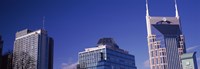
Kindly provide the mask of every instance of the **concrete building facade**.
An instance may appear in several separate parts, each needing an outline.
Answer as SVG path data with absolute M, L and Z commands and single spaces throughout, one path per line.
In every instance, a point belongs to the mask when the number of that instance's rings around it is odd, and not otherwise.
M 22 69 L 20 68 L 27 69 L 53 69 L 53 40 L 52 38 L 48 36 L 47 31 L 43 30 L 45 29 L 41 29 L 34 31 L 27 29 L 24 30 L 20 31 L 16 33 L 16 37 L 14 42 L 13 59 L 13 69 Z

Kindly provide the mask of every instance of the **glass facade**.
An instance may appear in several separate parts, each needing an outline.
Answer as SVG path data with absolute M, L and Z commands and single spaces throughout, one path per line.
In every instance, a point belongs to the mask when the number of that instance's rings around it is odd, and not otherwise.
M 80 68 L 78 69 L 137 69 L 135 65 L 135 57 L 132 55 L 128 54 L 128 52 L 121 49 L 120 50 L 116 43 L 114 43 L 112 39 L 109 39 L 103 38 L 101 42 L 101 38 L 99 42 L 98 41 L 98 46 L 93 48 L 87 48 L 84 52 L 80 52 L 79 55 L 79 66 Z

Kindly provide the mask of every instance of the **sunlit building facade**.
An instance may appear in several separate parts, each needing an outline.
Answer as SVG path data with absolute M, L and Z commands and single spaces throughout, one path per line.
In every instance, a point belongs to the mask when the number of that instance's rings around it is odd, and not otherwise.
M 186 53 L 182 55 L 181 54 L 181 58 L 183 69 L 198 69 L 197 61 L 196 56 L 196 52 L 192 53 Z
M 53 69 L 53 44 L 54 42 L 52 38 L 48 36 L 47 31 L 40 29 L 35 31 L 31 31 L 31 30 L 26 29 L 21 31 L 20 31 L 16 33 L 16 37 L 14 42 L 13 59 L 13 69 Z
M 99 40 L 97 44 L 97 47 L 90 48 L 86 48 L 85 51 L 81 52 L 79 52 L 79 63 L 78 65 L 79 69 L 137 69 L 135 65 L 135 59 L 134 55 L 129 54 L 128 51 L 126 51 L 122 49 L 119 48 L 117 44 L 116 44 L 112 38 L 103 38 Z
M 176 0 L 175 1 L 175 8 L 176 16 L 172 17 L 155 16 L 151 16 L 149 15 L 148 4 L 147 0 L 146 1 L 146 19 L 147 29 L 148 37 L 147 35 L 148 43 L 149 57 L 150 65 L 150 69 L 182 69 L 181 60 L 181 55 L 186 52 L 185 46 L 184 35 L 183 37 L 181 26 L 179 17 L 178 12 L 176 1 Z

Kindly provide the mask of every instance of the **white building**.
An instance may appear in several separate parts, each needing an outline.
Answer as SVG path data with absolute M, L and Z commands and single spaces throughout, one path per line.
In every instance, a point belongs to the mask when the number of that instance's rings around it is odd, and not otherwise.
M 16 33 L 16 37 L 14 43 L 13 58 L 13 62 L 14 68 L 12 69 L 22 69 L 23 66 L 23 69 L 52 69 L 53 67 L 53 39 L 49 37 L 48 36 L 47 31 L 41 29 L 39 30 L 33 31 L 26 29 L 21 31 L 20 31 Z

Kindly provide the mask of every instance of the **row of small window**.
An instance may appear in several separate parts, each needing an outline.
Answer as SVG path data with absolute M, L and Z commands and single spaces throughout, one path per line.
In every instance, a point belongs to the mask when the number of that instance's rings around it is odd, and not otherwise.
M 81 62 L 80 65 L 81 68 L 90 67 L 97 66 L 97 63 L 89 63 Z
M 163 38 L 163 35 L 152 35 L 154 36 L 150 36 L 149 40 L 150 42 L 154 42 L 158 40 L 163 40 L 164 36 Z
M 36 51 L 29 51 L 25 50 L 22 52 L 27 52 L 28 55 L 30 55 L 34 56 L 38 54 L 38 52 Z M 14 54 L 18 55 L 22 54 L 22 53 L 21 49 L 20 51 L 18 50 L 14 52 L 16 53 Z
M 80 52 L 79 56 L 87 56 L 99 53 L 103 52 L 104 53 L 105 53 L 105 49 L 99 49 L 97 50 L 92 51 L 81 53 Z
M 25 46 L 29 47 L 30 46 L 34 46 L 38 45 L 38 43 L 34 41 L 30 42 L 17 42 L 16 41 L 15 46 L 21 46 L 19 47 Z
M 86 53 L 88 54 L 84 53 L 86 54 L 79 54 L 79 59 L 80 61 L 84 60 L 88 61 L 86 60 L 100 60 L 100 59 L 102 56 L 105 57 L 105 55 L 100 53 Z
M 149 39 L 150 42 L 155 42 L 157 40 L 155 39 Z
M 150 38 L 156 38 L 156 35 L 152 35 L 150 36 L 148 37 Z
M 151 51 L 151 57 L 164 56 L 166 56 L 166 52 L 159 52 L 159 50 L 153 50 L 155 51 Z
M 98 51 L 88 52 L 79 54 L 79 62 L 92 63 L 97 62 L 101 60 L 103 59 L 101 58 L 106 56 L 101 52 L 100 51 L 102 50 L 96 50 Z
M 156 44 L 152 45 L 154 44 L 150 44 L 150 48 L 151 50 L 154 49 L 159 49 L 160 47 L 160 45 L 154 45 Z
M 38 39 L 38 36 L 37 35 L 33 35 L 26 37 L 25 37 L 17 40 L 24 41 L 30 40 L 34 40 Z
M 115 56 L 119 58 L 119 57 L 122 58 L 126 59 L 130 59 L 134 60 L 134 56 L 132 56 L 128 54 L 121 53 L 113 50 L 108 49 L 106 50 L 107 54 Z
M 113 59 L 109 59 L 110 57 L 109 58 L 108 56 L 107 61 L 109 61 L 115 63 L 122 64 L 123 66 L 123 64 L 131 66 L 135 65 L 135 61 L 134 60 L 130 60 L 124 59 L 117 57 L 112 57 L 110 58 L 115 58 Z M 99 58 L 90 58 L 86 59 L 84 58 L 80 58 L 79 61 L 81 63 L 91 64 L 99 62 L 101 59 Z
M 97 54 L 83 54 L 79 55 L 79 58 L 83 58 L 87 57 L 96 58 L 101 56 L 101 54 L 99 53 L 95 53 Z
M 167 60 L 166 57 L 160 57 L 160 60 L 159 58 L 155 58 L 151 59 L 151 62 L 154 66 L 156 64 L 160 64 L 167 63 L 166 60 Z
M 103 58 L 106 60 L 114 63 L 122 64 L 131 65 L 129 66 L 134 65 L 135 65 L 135 60 L 131 60 L 118 57 L 109 55 L 108 56 Z M 91 63 L 95 63 L 102 60 L 102 58 L 100 57 L 90 58 L 92 57 L 81 57 L 80 59 L 79 57 L 79 62 Z M 110 58 L 114 58 L 115 59 L 110 59 Z
M 89 60 L 79 60 L 79 62 L 90 63 L 96 63 L 100 61 L 100 59 L 91 59 Z
M 39 42 L 36 40 L 30 40 L 28 41 L 17 41 L 14 43 L 19 44 L 35 44 Z
M 152 69 L 168 69 L 167 66 L 168 65 L 161 65 L 157 66 L 152 66 Z
M 130 59 L 122 58 L 125 56 L 117 57 L 119 56 L 109 55 L 107 56 L 108 58 L 107 57 L 108 61 L 115 63 L 122 64 L 131 65 L 135 65 L 135 60 L 134 59 Z M 109 59 L 112 58 L 114 59 Z
M 130 66 L 125 66 L 117 64 L 111 64 L 109 63 L 106 65 L 103 64 L 102 66 L 101 63 L 99 67 L 99 64 L 95 63 L 96 64 L 80 64 L 80 68 L 83 69 L 134 69 L 135 68 L 136 69 L 136 67 L 132 66 L 128 67 Z
M 24 50 L 33 51 L 37 51 L 37 49 L 38 49 L 36 45 L 16 45 L 15 48 L 15 50 Z

